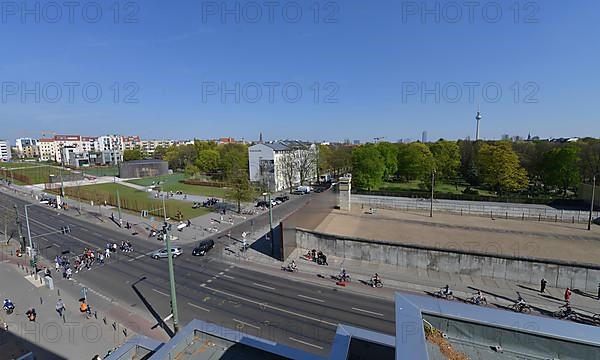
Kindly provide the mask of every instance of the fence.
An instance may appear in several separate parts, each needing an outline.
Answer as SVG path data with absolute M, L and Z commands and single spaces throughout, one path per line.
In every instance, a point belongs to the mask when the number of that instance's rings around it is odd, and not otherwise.
M 525 221 L 535 221 L 573 223 L 587 223 L 589 218 L 589 211 L 556 209 L 540 205 L 519 206 L 518 204 L 486 203 L 463 201 L 457 201 L 434 199 L 433 208 L 434 212 L 442 212 L 460 215 L 479 216 L 494 218 L 517 219 Z M 353 204 L 358 204 L 363 207 L 409 211 L 429 211 L 431 204 L 430 199 L 421 198 L 417 199 L 365 195 L 353 195 L 352 200 Z M 593 218 L 598 218 L 600 215 L 600 211 L 594 211 Z

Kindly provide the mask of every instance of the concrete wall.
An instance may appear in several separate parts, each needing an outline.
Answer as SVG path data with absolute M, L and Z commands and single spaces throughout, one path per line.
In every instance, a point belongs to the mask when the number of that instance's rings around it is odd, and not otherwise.
M 391 265 L 401 268 L 412 268 L 502 279 L 537 285 L 543 276 L 551 286 L 562 288 L 569 287 L 586 291 L 596 292 L 600 281 L 600 266 L 589 264 L 580 264 L 542 259 L 531 259 L 506 256 L 497 256 L 474 252 L 468 252 L 393 243 L 382 241 L 349 238 L 297 228 L 295 232 L 296 237 L 294 246 L 304 249 L 317 249 L 328 255 L 355 260 Z

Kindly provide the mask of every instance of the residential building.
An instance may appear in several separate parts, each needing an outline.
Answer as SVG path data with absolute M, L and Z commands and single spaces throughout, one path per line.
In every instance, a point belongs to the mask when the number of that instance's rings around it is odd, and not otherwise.
M 17 153 L 21 158 L 23 155 L 26 147 L 36 147 L 37 145 L 37 140 L 32 138 L 17 138 L 15 143 L 16 145 L 16 149 Z
M 0 140 L 0 161 L 10 161 L 11 159 L 11 150 L 9 142 L 6 140 Z
M 57 144 L 54 139 L 43 138 L 38 141 L 39 149 L 39 160 L 45 162 L 49 161 L 53 161 L 57 162 Z
M 36 159 L 36 161 L 39 157 L 40 153 L 38 145 L 27 145 L 23 147 L 21 152 L 19 153 L 21 158 L 28 159 Z
M 134 150 L 141 147 L 141 140 L 139 136 L 122 136 L 123 150 Z
M 249 147 L 249 177 L 251 181 L 271 190 L 276 191 L 292 188 L 299 185 L 308 184 L 315 181 L 317 176 L 317 166 L 318 146 L 312 143 L 288 140 L 272 142 L 260 143 Z

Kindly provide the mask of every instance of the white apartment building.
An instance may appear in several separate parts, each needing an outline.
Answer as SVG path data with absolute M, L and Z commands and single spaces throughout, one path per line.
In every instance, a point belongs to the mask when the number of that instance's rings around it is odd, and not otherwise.
M 273 191 L 279 191 L 301 185 L 307 184 L 316 180 L 317 176 L 317 165 L 318 147 L 314 144 L 297 141 L 286 141 L 259 143 L 249 147 L 249 177 L 251 182 L 259 183 Z
M 57 154 L 58 150 L 57 148 L 57 144 L 54 139 L 47 139 L 43 138 L 38 141 L 40 156 L 40 161 L 46 162 L 49 161 L 57 161 Z
M 10 161 L 11 159 L 11 150 L 9 141 L 4 140 L 0 140 L 0 161 Z
M 18 154 L 22 154 L 25 152 L 25 148 L 30 146 L 35 148 L 38 144 L 37 145 L 37 140 L 32 138 L 18 138 L 15 143 L 17 151 Z
M 133 150 L 141 147 L 141 140 L 139 136 L 122 136 L 123 150 Z

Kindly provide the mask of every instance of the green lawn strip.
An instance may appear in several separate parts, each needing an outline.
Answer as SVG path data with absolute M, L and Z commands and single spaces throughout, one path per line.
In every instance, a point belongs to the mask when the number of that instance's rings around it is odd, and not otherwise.
M 418 180 L 413 180 L 413 181 L 398 183 L 385 182 L 381 187 L 380 185 L 379 191 L 387 191 L 391 192 L 398 191 L 400 192 L 405 191 L 412 191 L 419 192 L 428 191 L 421 186 L 422 182 Z M 435 191 L 441 193 L 445 193 L 458 195 L 462 194 L 466 187 L 464 184 L 459 184 L 457 189 L 456 184 L 453 184 L 438 182 L 435 187 Z M 496 196 L 493 192 L 486 190 L 473 187 L 473 189 L 478 191 L 480 196 Z
M 152 199 L 148 193 L 119 184 L 111 183 L 106 184 L 89 185 L 78 187 L 69 187 L 64 189 L 67 196 L 73 199 L 83 199 L 87 201 L 94 201 L 94 204 L 102 204 L 106 203 L 113 206 L 117 206 L 117 190 L 118 190 L 122 208 L 130 210 L 139 214 L 142 210 L 149 210 L 158 209 L 150 214 L 156 216 L 162 216 L 162 201 L 158 199 Z M 205 208 L 192 209 L 192 203 L 178 200 L 167 200 L 165 204 L 168 216 L 177 221 L 176 215 L 178 210 L 183 214 L 183 219 L 188 219 L 200 216 L 211 211 Z
M 84 168 L 84 173 L 91 176 L 97 176 L 95 177 L 106 176 L 118 176 L 119 172 L 118 167 L 114 166 L 110 167 L 92 167 Z
M 55 175 L 56 179 L 60 179 L 61 172 L 64 176 L 72 172 L 68 170 L 62 169 L 58 167 L 41 163 L 0 163 L 0 176 L 10 179 L 12 178 L 15 183 L 19 185 L 26 184 L 40 184 L 49 182 L 49 175 Z M 6 168 L 3 171 L 2 168 Z
M 186 179 L 186 175 L 179 173 L 157 177 L 152 177 L 127 181 L 127 182 L 142 186 L 151 186 L 154 181 L 156 185 L 159 181 L 162 182 L 161 187 L 162 191 L 181 191 L 186 194 L 222 198 L 225 196 L 227 189 L 223 188 L 187 184 L 180 182 Z

